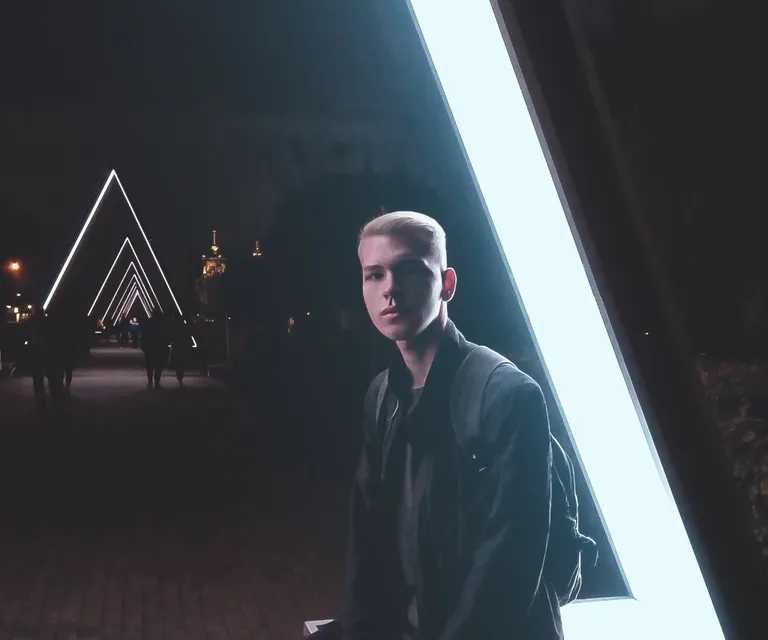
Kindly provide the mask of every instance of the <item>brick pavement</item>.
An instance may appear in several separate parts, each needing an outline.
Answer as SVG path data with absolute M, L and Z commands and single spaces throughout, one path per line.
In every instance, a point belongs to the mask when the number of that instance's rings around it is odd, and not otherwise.
M 159 392 L 144 389 L 141 372 L 127 355 L 123 365 L 80 371 L 76 376 L 71 403 L 43 417 L 32 405 L 29 379 L 0 381 L 0 639 L 103 640 L 249 639 L 278 640 L 301 637 L 302 621 L 332 616 L 338 609 L 345 530 L 346 487 L 318 468 L 301 464 L 294 433 L 279 439 L 272 429 L 247 416 L 222 386 L 212 380 L 194 376 L 182 392 L 170 387 Z

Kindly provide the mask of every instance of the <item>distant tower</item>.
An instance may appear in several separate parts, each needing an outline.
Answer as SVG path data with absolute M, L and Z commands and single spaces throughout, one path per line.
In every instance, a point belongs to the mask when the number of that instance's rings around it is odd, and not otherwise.
M 263 253 L 260 247 L 260 241 L 256 239 L 254 248 L 252 254 L 252 258 L 257 259 L 259 259 L 263 257 Z
M 208 278 L 222 275 L 226 270 L 226 258 L 220 253 L 220 248 L 217 244 L 215 228 L 212 232 L 212 244 L 210 248 L 210 256 L 203 255 L 203 278 Z
M 209 255 L 202 255 L 202 273 L 197 282 L 196 290 L 201 309 L 206 313 L 215 313 L 218 309 L 220 301 L 220 297 L 218 293 L 220 277 L 225 273 L 227 265 L 227 260 L 221 252 L 221 248 L 217 245 L 216 230 L 212 230 L 212 244 L 210 248 Z

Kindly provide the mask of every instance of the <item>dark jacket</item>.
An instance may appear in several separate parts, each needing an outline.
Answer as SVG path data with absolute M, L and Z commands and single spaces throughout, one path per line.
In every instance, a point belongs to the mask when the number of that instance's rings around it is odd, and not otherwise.
M 472 346 L 449 321 L 418 404 L 397 428 L 407 445 L 396 447 L 398 434 L 389 433 L 392 399 L 385 401 L 378 425 L 370 410 L 365 417 L 363 446 L 353 488 L 347 571 L 347 597 L 342 623 L 344 640 L 401 640 L 410 598 L 415 597 L 418 618 L 417 640 L 549 640 L 561 637 L 559 608 L 555 599 L 540 582 L 549 533 L 551 482 L 551 453 L 547 412 L 541 389 L 530 377 L 510 367 L 500 368 L 490 379 L 483 402 L 482 441 L 475 449 L 488 452 L 487 465 L 480 473 L 464 456 L 450 422 L 449 395 L 456 371 Z M 401 381 L 408 379 L 399 355 L 389 369 L 389 388 L 395 397 L 402 393 Z M 383 446 L 395 456 L 406 456 L 408 463 L 393 466 L 406 472 L 404 479 L 382 473 L 392 466 Z M 392 488 L 400 494 L 396 511 L 389 508 Z M 376 407 L 370 387 L 365 407 Z
M 193 347 L 192 336 L 187 326 L 181 321 L 175 321 L 170 330 L 171 352 L 171 365 L 177 368 L 183 368 L 188 367 L 192 357 Z
M 167 358 L 168 356 L 171 337 L 170 329 L 163 316 L 156 316 L 148 319 L 141 332 L 141 348 L 148 357 L 157 358 Z

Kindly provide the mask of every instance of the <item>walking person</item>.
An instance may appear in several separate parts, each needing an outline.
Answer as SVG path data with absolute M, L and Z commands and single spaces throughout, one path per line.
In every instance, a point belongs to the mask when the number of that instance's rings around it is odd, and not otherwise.
M 339 628 L 343 640 L 557 640 L 563 637 L 559 607 L 575 598 L 580 586 L 581 553 L 595 544 L 578 532 L 578 514 L 569 459 L 550 432 L 545 400 L 539 384 L 497 353 L 467 341 L 448 317 L 448 304 L 456 293 L 457 273 L 448 267 L 444 231 L 434 219 L 411 211 L 385 214 L 362 228 L 358 249 L 365 306 L 376 329 L 397 347 L 391 366 L 372 381 L 365 398 L 364 441 L 352 492 L 346 604 Z
M 140 326 L 137 317 L 132 317 L 129 322 L 128 329 L 131 341 L 133 348 L 139 348 L 140 332 Z
M 130 337 L 129 330 L 129 321 L 127 317 L 119 319 L 117 326 L 119 345 L 121 349 L 128 346 Z
M 188 369 L 191 363 L 193 348 L 192 336 L 188 326 L 184 318 L 181 314 L 175 314 L 171 330 L 171 352 L 170 365 L 175 371 L 179 386 L 182 387 L 186 369 Z
M 147 388 L 159 389 L 163 369 L 168 362 L 170 349 L 170 332 L 162 312 L 158 308 L 147 321 L 141 332 L 141 347 L 145 355 L 145 366 L 147 377 Z
M 73 379 L 73 373 L 80 355 L 82 346 L 82 338 L 79 324 L 76 316 L 72 311 L 61 315 L 59 320 L 60 326 L 57 332 L 57 339 L 61 353 L 63 374 L 63 389 L 69 394 Z
M 50 398 L 52 403 L 57 404 L 61 398 L 61 393 L 63 370 L 61 345 L 58 343 L 55 328 L 56 317 L 52 315 L 48 318 L 37 310 L 27 323 L 29 331 L 24 360 L 26 367 L 30 370 L 33 381 L 33 388 L 36 404 L 41 408 L 47 408 L 46 385 L 47 380 Z

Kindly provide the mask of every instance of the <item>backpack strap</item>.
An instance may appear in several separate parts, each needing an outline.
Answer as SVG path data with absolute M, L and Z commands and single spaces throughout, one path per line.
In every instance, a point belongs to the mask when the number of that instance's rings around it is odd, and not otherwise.
M 512 364 L 509 360 L 489 348 L 482 346 L 473 346 L 471 350 L 458 369 L 452 387 L 450 401 L 450 408 L 451 420 L 459 444 L 463 449 L 466 443 L 471 442 L 480 436 L 480 428 L 482 420 L 483 399 L 487 385 L 493 373 L 502 366 Z
M 593 565 L 597 560 L 597 550 L 594 541 L 579 532 L 575 471 L 569 456 L 554 436 L 550 434 L 552 450 L 552 501 L 553 516 L 550 532 L 550 541 L 556 541 L 548 553 L 545 563 L 545 572 L 556 592 L 561 606 L 577 598 L 581 585 L 581 554 L 586 551 L 591 557 Z M 453 427 L 460 450 L 471 458 L 471 465 L 476 471 L 486 464 L 486 448 L 492 444 L 481 441 L 481 427 L 485 392 L 492 374 L 501 367 L 507 365 L 517 368 L 508 359 L 485 347 L 475 345 L 459 367 L 452 387 L 450 408 Z M 465 536 L 465 523 L 461 521 L 457 524 L 461 541 Z M 463 487 L 459 484 L 460 500 L 464 500 Z

